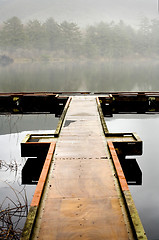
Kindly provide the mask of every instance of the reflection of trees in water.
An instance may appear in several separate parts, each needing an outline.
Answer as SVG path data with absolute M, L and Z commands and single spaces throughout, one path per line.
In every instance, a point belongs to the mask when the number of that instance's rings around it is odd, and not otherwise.
M 2 170 L 7 171 L 9 170 L 16 173 L 14 174 L 17 175 L 18 167 L 18 162 L 17 164 L 16 160 L 14 160 L 9 163 L 5 162 L 7 161 L 1 160 L 0 161 L 0 169 L 4 169 Z
M 36 63 L 32 64 L 14 64 L 11 66 L 4 69 L 0 68 L 1 76 L 1 92 L 5 92 L 46 91 L 79 91 L 80 89 L 84 91 L 91 91 L 95 92 L 100 91 L 145 91 L 150 90 L 155 91 L 159 89 L 159 85 L 158 78 L 159 72 L 158 61 L 154 62 L 150 60 L 140 61 L 123 61 L 115 60 L 117 61 L 99 62 L 92 61 L 86 62 L 62 63 L 58 63 L 52 64 L 51 63 L 45 64 Z
M 27 133 L 24 131 L 29 131 L 30 134 L 31 132 L 32 131 L 36 131 L 43 130 L 43 131 L 47 130 L 54 131 L 55 128 L 56 130 L 57 124 L 59 119 L 54 117 L 56 116 L 53 114 L 28 114 L 24 115 L 20 114 L 13 115 L 9 114 L 10 115 L 0 115 L 0 135 L 9 134 L 13 134 L 8 136 L 8 139 L 12 145 L 15 144 L 18 146 L 23 139 Z M 15 136 L 14 134 L 15 132 Z

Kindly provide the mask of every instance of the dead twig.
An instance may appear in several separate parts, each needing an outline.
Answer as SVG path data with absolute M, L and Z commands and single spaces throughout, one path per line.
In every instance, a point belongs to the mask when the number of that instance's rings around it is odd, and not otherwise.
M 20 192 L 16 191 L 13 187 L 10 186 L 14 193 L 16 197 L 16 201 L 15 201 L 8 197 L 6 197 L 0 206 L 0 239 L 7 240 L 16 240 L 20 239 L 21 233 L 22 233 L 22 229 L 19 228 L 20 222 L 25 216 L 26 219 L 28 212 L 28 203 L 27 201 L 25 189 L 24 188 L 22 193 L 22 191 Z M 5 206 L 7 202 L 7 207 L 4 208 L 4 204 Z M 24 197 L 23 195 L 24 193 Z

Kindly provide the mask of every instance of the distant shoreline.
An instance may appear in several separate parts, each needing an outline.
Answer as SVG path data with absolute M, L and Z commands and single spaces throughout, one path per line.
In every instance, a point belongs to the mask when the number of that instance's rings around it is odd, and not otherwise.
M 99 63 L 120 61 L 121 62 L 133 62 L 131 61 L 143 62 L 154 61 L 159 62 L 159 57 L 142 57 L 120 58 L 102 58 L 98 57 L 100 58 L 51 58 L 47 60 L 44 60 L 40 58 L 33 59 L 27 58 L 14 58 L 14 63 L 62 63 L 66 62 L 70 63 L 81 62 L 81 63 L 88 62 L 97 62 Z
M 138 55 L 121 57 L 117 58 L 113 57 L 104 57 L 98 56 L 90 58 L 88 58 L 84 56 L 75 57 L 65 56 L 58 56 L 54 57 L 53 55 L 55 55 L 53 53 L 47 54 L 47 52 L 43 53 L 45 54 L 36 53 L 35 56 L 31 57 L 27 57 L 24 55 L 23 57 L 23 54 L 19 54 L 19 56 L 17 56 L 17 53 L 11 52 L 13 53 L 7 52 L 1 52 L 0 57 L 0 66 L 14 64 L 36 63 L 77 63 L 75 62 L 81 63 L 85 63 L 89 62 L 96 63 L 109 63 L 118 61 L 123 62 L 147 62 L 151 61 L 155 62 L 159 62 L 159 57 L 158 55 L 154 56 L 148 56 L 150 57 Z

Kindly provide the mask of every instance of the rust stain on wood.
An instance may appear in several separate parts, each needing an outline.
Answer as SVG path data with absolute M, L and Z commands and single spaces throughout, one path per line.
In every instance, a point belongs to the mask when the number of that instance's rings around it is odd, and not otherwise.
M 125 178 L 125 176 L 120 163 L 113 144 L 111 141 L 108 141 L 108 145 L 111 153 L 113 162 L 115 166 L 115 167 L 118 177 L 122 190 L 122 191 L 126 191 L 130 189 L 129 188 L 127 182 Z
M 39 206 L 39 205 L 41 198 L 44 187 L 48 173 L 51 162 L 53 155 L 53 154 L 55 147 L 55 143 L 51 142 L 53 143 L 50 143 L 50 145 L 48 153 L 46 157 L 42 171 L 36 188 L 31 204 L 31 207 L 35 206 Z
M 35 230 L 33 234 L 33 239 L 50 239 L 54 240 L 77 239 L 93 240 L 100 239 L 133 239 L 132 234 L 129 235 L 122 209 L 119 195 L 116 187 L 113 173 L 110 162 L 110 157 L 97 108 L 95 97 L 73 97 L 70 107 L 68 109 L 65 120 L 70 122 L 65 123 L 61 131 L 60 136 L 57 142 L 56 149 L 54 155 L 54 160 L 49 177 L 49 181 L 44 209 L 41 209 L 41 220 L 37 221 Z

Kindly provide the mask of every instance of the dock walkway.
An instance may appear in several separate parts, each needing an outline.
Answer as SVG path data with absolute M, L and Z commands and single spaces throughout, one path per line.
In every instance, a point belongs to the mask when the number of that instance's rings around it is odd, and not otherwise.
M 79 240 L 83 239 L 87 240 L 117 239 L 123 240 L 134 239 L 122 204 L 120 188 L 117 185 L 113 167 L 102 127 L 100 118 L 97 107 L 96 98 L 88 96 L 84 97 L 76 96 L 72 100 L 66 115 L 64 123 L 58 140 L 56 144 L 56 149 L 54 155 L 53 163 L 51 167 L 47 186 L 40 210 L 39 216 L 36 221 L 33 234 L 33 239 L 71 240 L 72 239 Z

